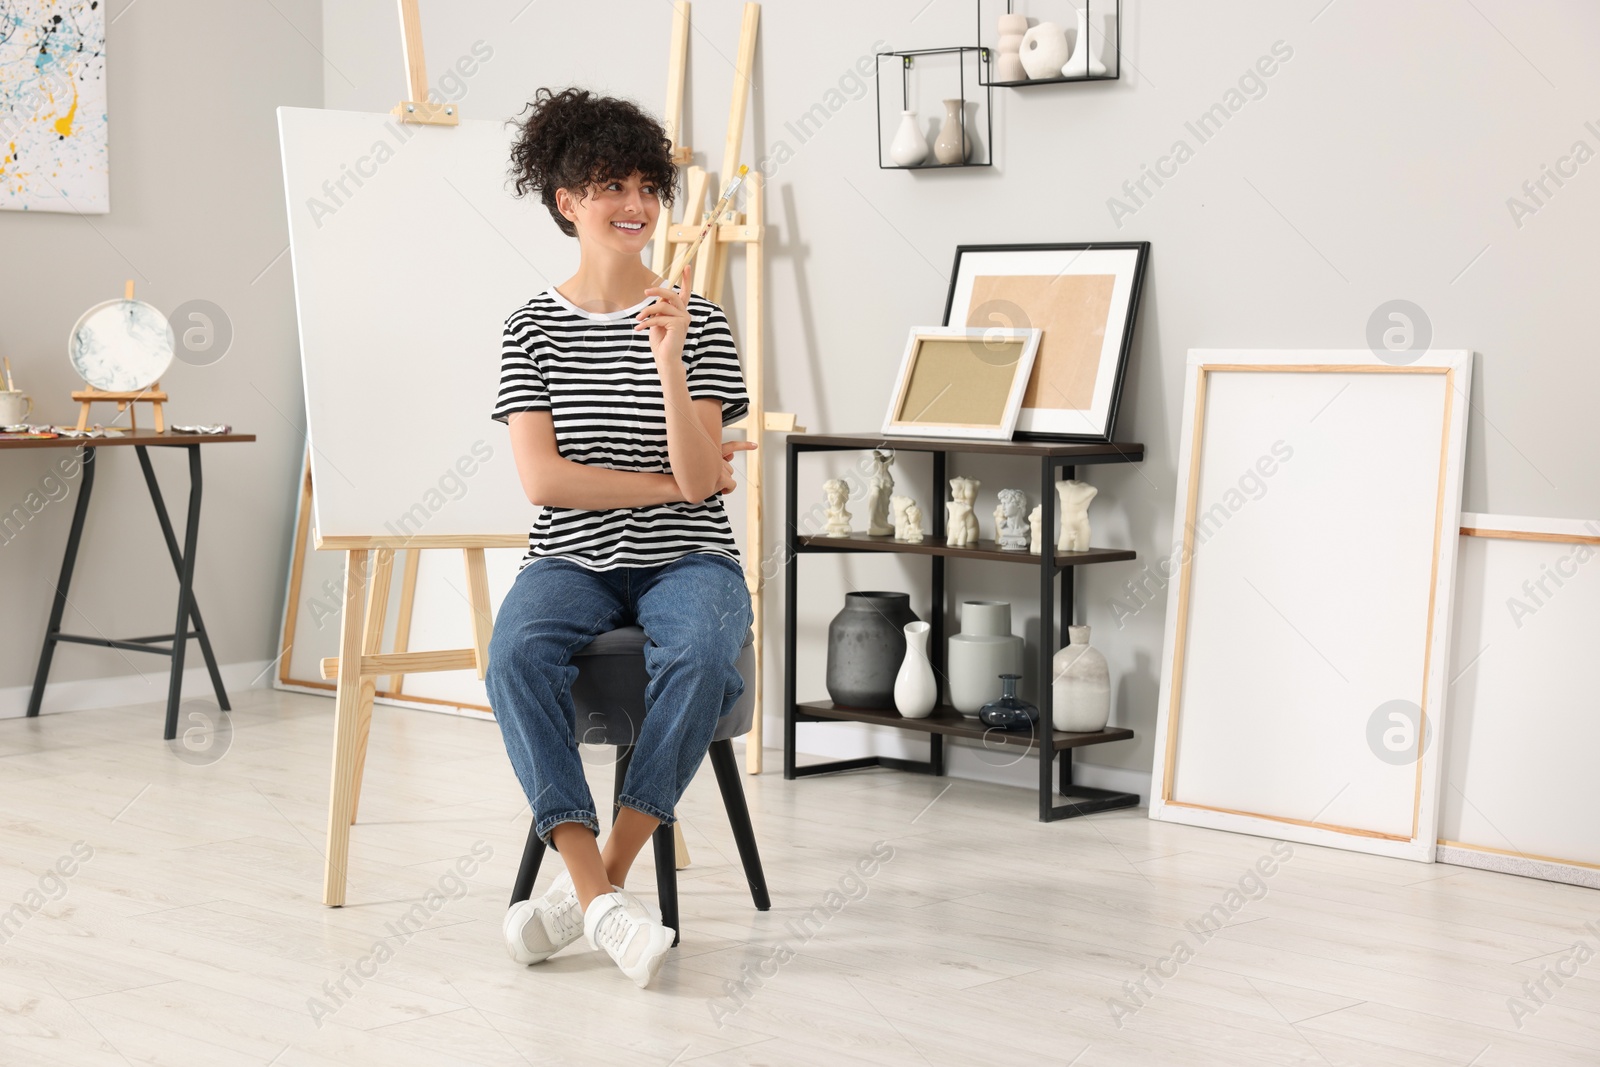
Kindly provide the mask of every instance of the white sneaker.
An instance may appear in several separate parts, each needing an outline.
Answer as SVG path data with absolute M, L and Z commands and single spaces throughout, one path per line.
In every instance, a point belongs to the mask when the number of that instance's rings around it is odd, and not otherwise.
M 583 933 L 583 916 L 570 874 L 564 870 L 541 897 L 518 902 L 510 908 L 503 922 L 503 929 L 509 954 L 517 963 L 528 964 L 540 962 L 578 939 Z
M 640 900 L 626 890 L 616 888 L 615 892 L 594 898 L 583 915 L 583 934 L 591 947 L 605 950 L 617 963 L 621 970 L 642 989 L 653 980 L 674 940 L 675 932 L 652 917 Z

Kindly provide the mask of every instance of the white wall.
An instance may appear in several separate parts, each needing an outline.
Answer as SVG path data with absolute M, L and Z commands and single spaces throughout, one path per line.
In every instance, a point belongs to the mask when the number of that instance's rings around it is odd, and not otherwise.
M 1600 152 L 1594 49 L 1600 41 L 1600 10 L 1588 3 L 1430 0 L 1233 0 L 1227 3 L 1126 0 L 1124 78 L 1112 83 L 995 91 L 995 167 L 920 175 L 877 169 L 873 91 L 851 72 L 877 49 L 972 43 L 973 5 L 967 0 L 860 2 L 774 0 L 764 6 L 746 160 L 793 154 L 769 173 L 768 407 L 795 413 L 811 431 L 852 432 L 878 427 L 907 327 L 939 321 L 957 243 L 1148 239 L 1154 244 L 1117 436 L 1146 444 L 1147 461 L 1131 469 L 1084 468 L 1101 491 L 1094 505 L 1095 543 L 1136 547 L 1142 561 L 1082 570 L 1079 607 L 1119 679 L 1113 721 L 1138 731 L 1138 741 L 1082 752 L 1083 781 L 1148 788 L 1166 595 L 1152 583 L 1146 606 L 1118 624 L 1113 601 L 1139 607 L 1121 588 L 1169 550 L 1185 350 L 1200 346 L 1362 347 L 1373 310 L 1400 297 L 1425 309 L 1436 345 L 1478 351 L 1464 506 L 1471 510 L 1547 516 L 1591 517 L 1600 505 L 1591 410 L 1600 387 L 1589 312 L 1598 272 L 1586 241 L 1600 221 L 1600 161 L 1587 159 L 1531 213 L 1514 214 L 1507 202 L 1582 142 Z M 468 79 L 460 103 L 467 117 L 511 117 L 539 85 L 581 84 L 661 107 L 671 6 L 658 0 L 609 3 L 503 0 L 466 5 L 422 2 L 430 71 L 440 72 L 482 39 L 495 53 Z M 403 95 L 398 25 L 391 0 L 331 0 L 324 6 L 325 106 L 385 111 Z M 825 628 L 849 589 L 908 589 L 920 614 L 929 607 L 925 560 L 865 556 L 802 561 L 800 698 L 821 698 Z M 694 3 L 687 140 L 703 165 L 719 166 L 741 5 L 730 0 Z M 953 596 L 1010 599 L 1036 653 L 1035 578 L 1025 567 L 961 562 L 950 566 Z M 1275 44 L 1284 59 L 1204 144 L 1185 125 L 1226 96 Z M 767 744 L 780 741 L 782 581 L 768 584 Z M 1033 761 L 966 747 L 951 756 L 952 772 L 1032 785 Z M 1034 487 L 1034 468 L 1007 460 L 959 457 L 951 471 L 981 478 L 985 500 L 1005 484 Z M 1136 202 L 1122 189 L 1184 139 L 1194 154 Z M 802 727 L 804 750 L 860 752 L 859 726 Z M 775 540 L 782 514 L 781 436 L 770 436 L 767 509 Z M 851 463 L 849 456 L 803 463 L 802 502 Z M 933 498 L 924 461 L 907 456 L 895 476 L 924 502 Z M 830 118 L 802 142 L 789 125 L 820 102 Z M 1066 0 L 1022 0 L 1023 13 L 1065 21 Z M 917 106 L 931 118 L 943 93 L 930 79 Z M 924 750 L 897 734 L 875 742 L 883 752 Z M 260 213 L 281 221 L 281 204 L 263 191 Z M 1336 574 L 1360 561 L 1307 562 Z M 1114 220 L 1110 197 L 1136 210 Z M 741 305 L 736 262 L 731 313 Z
M 68 394 L 83 387 L 67 359 L 67 335 L 83 310 L 122 294 L 125 278 L 135 280 L 136 296 L 169 313 L 188 300 L 205 299 L 221 307 L 235 333 L 223 359 L 203 367 L 176 361 L 162 378 L 168 423 L 225 422 L 258 436 L 257 442 L 203 447 L 203 512 L 194 588 L 229 687 L 246 687 L 274 657 L 304 443 L 304 417 L 275 107 L 318 105 L 323 94 L 319 0 L 277 0 L 272 4 L 179 0 L 113 0 L 106 10 L 110 191 L 109 215 L 0 211 L 0 351 L 9 357 L 20 387 L 35 398 L 32 421 L 76 423 L 77 407 Z M 102 448 L 64 630 L 123 638 L 172 630 L 177 584 L 134 450 L 126 446 Z M 80 482 L 75 476 L 43 487 L 54 499 L 1 539 L 0 716 L 20 715 L 26 706 Z M 162 657 L 66 643 L 55 654 L 44 710 L 166 700 L 168 661 Z M 10 515 L 70 451 L 7 451 L 0 458 L 0 513 Z M 150 454 L 180 538 L 187 504 L 188 466 L 183 450 L 152 448 Z M 185 694 L 210 694 L 198 645 L 190 642 Z M 93 420 L 127 427 L 112 405 L 98 405 Z

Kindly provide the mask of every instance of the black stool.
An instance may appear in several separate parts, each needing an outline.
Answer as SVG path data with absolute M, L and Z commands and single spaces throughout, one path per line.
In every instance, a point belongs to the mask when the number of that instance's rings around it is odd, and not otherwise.
M 570 689 L 577 717 L 577 736 L 582 743 L 617 746 L 612 818 L 618 814 L 618 798 L 645 715 L 644 692 L 649 679 L 642 652 L 648 639 L 640 626 L 626 626 L 601 634 L 571 659 L 578 672 Z M 752 634 L 748 631 L 736 666 L 747 687 L 732 709 L 718 721 L 708 753 L 723 799 L 756 909 L 769 911 L 770 901 L 731 739 L 748 733 L 753 717 L 755 660 Z M 681 939 L 678 918 L 675 848 L 673 826 L 662 823 L 652 835 L 657 877 L 658 899 L 663 924 L 675 930 L 674 945 Z M 529 898 L 547 847 L 536 833 L 536 821 L 529 834 L 511 898 L 512 905 Z

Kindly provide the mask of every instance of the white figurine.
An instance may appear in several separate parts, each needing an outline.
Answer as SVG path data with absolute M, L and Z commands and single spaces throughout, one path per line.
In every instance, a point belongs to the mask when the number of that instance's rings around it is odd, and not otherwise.
M 1029 514 L 1030 537 L 1029 544 L 1029 552 L 1036 555 L 1041 553 L 1041 537 L 1042 505 L 1036 505 Z
M 1086 551 L 1090 546 L 1090 525 L 1088 519 L 1088 506 L 1098 492 L 1097 488 L 1081 481 L 1068 480 L 1055 483 L 1060 503 L 1060 534 L 1056 547 L 1056 551 Z
M 823 536 L 834 537 L 848 537 L 851 533 L 851 515 L 846 506 L 848 487 L 842 479 L 833 478 L 825 481 L 823 487 L 828 503 L 826 514 L 827 522 Z
M 995 510 L 996 534 L 997 547 L 1002 550 L 1024 551 L 1028 544 L 1025 510 L 1027 506 L 1025 492 L 1017 489 L 1001 489 L 998 494 L 999 502 Z
M 946 502 L 947 514 L 947 545 L 953 547 L 976 546 L 979 538 L 979 528 L 973 506 L 980 483 L 976 478 L 956 477 L 950 480 L 952 500 Z
M 872 456 L 874 463 L 874 472 L 866 494 L 867 518 L 867 534 L 872 535 L 882 535 L 894 532 L 891 523 L 891 504 L 894 482 L 888 469 L 895 461 L 894 453 L 874 450 Z
M 908 496 L 895 495 L 890 497 L 890 505 L 893 518 L 895 540 L 906 540 L 907 521 L 905 517 L 905 510 L 914 503 L 913 498 Z
M 920 543 L 924 540 L 922 526 L 923 515 L 920 508 L 916 503 L 910 502 L 905 509 L 905 523 L 906 535 L 903 539 L 911 543 Z

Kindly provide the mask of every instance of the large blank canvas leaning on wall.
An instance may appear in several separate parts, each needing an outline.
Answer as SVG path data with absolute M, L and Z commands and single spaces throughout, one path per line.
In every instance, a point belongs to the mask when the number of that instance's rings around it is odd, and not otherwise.
M 526 535 L 536 511 L 521 489 L 505 428 L 488 418 L 498 390 L 502 328 L 508 314 L 551 283 L 550 274 L 572 258 L 572 246 L 537 202 L 515 200 L 505 186 L 512 130 L 499 121 L 465 119 L 456 127 L 404 125 L 389 115 L 285 107 L 278 109 L 313 478 L 315 536 Z M 439 549 L 422 553 L 410 648 L 462 647 L 471 643 L 461 551 Z M 293 677 L 319 679 L 318 659 L 337 655 L 337 627 L 311 618 L 329 570 L 342 580 L 343 554 L 319 552 L 307 564 L 290 663 Z M 483 705 L 483 685 L 470 670 L 406 676 L 406 693 L 451 704 Z M 490 549 L 491 607 L 496 609 L 522 552 L 511 549 Z M 401 556 L 397 555 L 385 649 L 395 631 Z
M 1434 858 L 1440 746 L 1432 741 L 1445 717 L 1450 609 L 1470 382 L 1469 352 L 1431 352 L 1402 367 L 1382 362 L 1366 351 L 1193 350 L 1188 362 L 1162 676 L 1150 814 L 1155 818 L 1422 860 Z
M 1600 743 L 1600 549 L 1600 521 L 1469 514 L 1462 516 L 1450 692 L 1450 721 L 1444 735 L 1444 783 L 1439 831 L 1438 860 L 1600 888 L 1600 777 L 1594 766 Z

